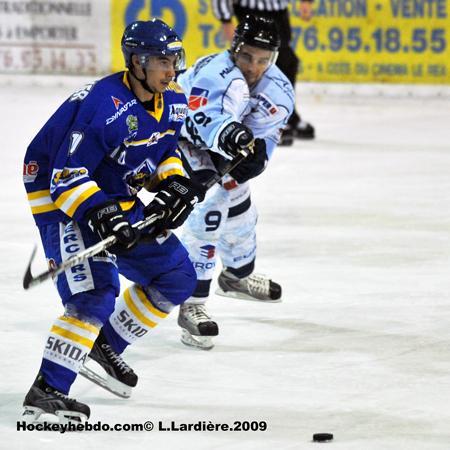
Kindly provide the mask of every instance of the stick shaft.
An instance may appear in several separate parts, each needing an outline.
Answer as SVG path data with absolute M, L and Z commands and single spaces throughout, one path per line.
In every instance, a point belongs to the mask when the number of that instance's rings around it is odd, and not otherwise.
M 87 259 L 100 253 L 113 245 L 117 242 L 116 236 L 112 235 L 88 248 L 70 257 L 56 266 L 36 276 L 31 275 L 31 265 L 37 249 L 33 250 L 26 272 L 23 279 L 23 285 L 24 289 L 28 289 L 33 286 L 40 284 L 50 278 L 55 277 L 72 267 Z M 252 150 L 250 146 L 249 148 L 241 150 L 239 154 L 228 163 L 221 171 L 214 174 L 204 185 L 207 190 L 219 181 L 245 159 Z M 134 224 L 133 229 L 141 230 L 149 226 L 159 219 L 159 215 L 154 214 Z

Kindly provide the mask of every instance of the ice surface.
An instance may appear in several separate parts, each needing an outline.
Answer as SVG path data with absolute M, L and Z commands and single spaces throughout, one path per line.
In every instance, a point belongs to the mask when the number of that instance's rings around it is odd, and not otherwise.
M 39 242 L 21 182 L 22 159 L 27 144 L 59 103 L 72 91 L 72 87 L 40 87 L 14 84 L 0 87 L 1 108 L 1 234 L 0 290 L 3 309 L 0 337 L 2 361 L 0 399 L 0 448 L 47 448 L 84 449 L 122 448 L 173 449 L 307 449 L 325 445 L 337 450 L 450 449 L 450 110 L 448 100 L 385 98 L 342 98 L 304 95 L 302 114 L 316 126 L 318 138 L 312 142 L 297 142 L 293 148 L 279 148 L 267 171 L 254 184 L 253 197 L 259 208 L 258 240 L 259 244 L 258 271 L 269 274 L 284 286 L 284 303 L 263 305 L 218 297 L 208 304 L 221 329 L 214 350 L 205 352 L 187 348 L 180 344 L 175 312 L 156 330 L 127 351 L 126 358 L 141 378 L 131 400 L 118 399 L 80 377 L 70 394 L 92 406 L 91 422 L 122 423 L 163 422 L 163 426 L 201 421 L 233 424 L 234 420 L 268 422 L 267 432 L 91 432 L 67 434 L 15 431 L 22 401 L 38 369 L 46 335 L 53 319 L 63 311 L 51 282 L 24 293 L 20 283 L 33 242 Z M 314 432 L 333 432 L 336 439 L 327 445 L 310 442 Z M 33 272 L 46 269 L 41 252 Z

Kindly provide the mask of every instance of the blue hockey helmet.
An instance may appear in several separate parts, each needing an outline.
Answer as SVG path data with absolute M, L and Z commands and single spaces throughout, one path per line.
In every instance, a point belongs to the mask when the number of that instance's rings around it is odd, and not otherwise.
M 122 51 L 124 56 L 126 67 L 130 68 L 132 65 L 131 61 L 133 53 L 138 56 L 142 67 L 146 67 L 149 57 L 154 56 L 176 56 L 175 65 L 175 70 L 181 70 L 185 68 L 185 55 L 181 40 L 176 32 L 164 22 L 158 19 L 153 19 L 150 21 L 136 21 L 129 24 L 126 28 L 122 37 L 121 43 Z

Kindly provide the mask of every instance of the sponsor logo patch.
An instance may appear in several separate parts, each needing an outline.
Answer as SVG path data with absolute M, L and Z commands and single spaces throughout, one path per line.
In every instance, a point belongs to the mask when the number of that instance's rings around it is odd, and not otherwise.
M 138 121 L 137 116 L 133 115 L 128 115 L 126 119 L 126 125 L 127 123 L 129 133 L 133 133 L 134 131 L 138 130 Z
M 225 78 L 227 74 L 228 74 L 233 71 L 234 67 L 235 66 L 229 66 L 231 67 L 227 67 L 220 72 L 220 76 L 223 78 Z
M 62 186 L 63 185 L 70 184 L 73 180 L 81 178 L 88 176 L 88 170 L 83 167 L 79 168 L 69 168 L 71 169 L 66 168 L 62 170 L 58 170 L 54 171 L 52 178 L 51 187 L 55 188 L 60 182 Z
M 200 246 L 201 252 L 201 256 L 206 257 L 204 258 L 210 259 L 214 258 L 215 254 L 215 246 L 211 245 L 206 245 L 201 247 Z
M 118 315 L 118 321 L 121 323 L 124 330 L 125 331 L 130 334 L 134 334 L 136 337 L 140 337 L 144 335 L 149 331 L 142 327 L 136 322 L 135 323 L 126 310 L 122 310 Z
M 123 102 L 119 99 L 113 96 L 111 96 L 111 98 L 113 102 L 116 109 L 117 110 L 119 109 L 120 105 L 123 105 Z
M 278 109 L 275 104 L 271 102 L 271 101 L 268 97 L 261 93 L 260 93 L 255 96 L 259 100 L 259 104 L 271 115 L 275 115 L 278 111 Z
M 23 179 L 24 183 L 28 183 L 33 182 L 36 178 L 39 171 L 39 166 L 37 162 L 35 161 L 29 161 L 28 163 L 24 163 L 23 166 Z
M 208 103 L 208 99 L 209 91 L 205 89 L 196 87 L 193 87 L 190 94 L 188 103 L 189 109 L 194 111 L 201 107 L 206 105 Z
M 188 109 L 187 105 L 180 103 L 182 104 L 174 104 L 170 105 L 169 121 L 179 122 L 183 122 L 186 118 Z
M 167 46 L 168 49 L 175 50 L 182 49 L 182 42 L 180 41 L 175 41 L 168 43 Z
M 137 104 L 137 100 L 133 99 L 125 104 L 117 110 L 117 112 L 106 120 L 106 125 L 108 125 L 115 121 L 117 119 L 132 106 Z
M 204 263 L 200 262 L 195 262 L 193 263 L 194 269 L 201 270 L 209 270 L 213 269 L 216 265 L 215 262 L 208 262 Z
M 83 349 L 62 339 L 58 338 L 54 336 L 49 336 L 45 347 L 48 351 L 59 355 L 63 359 L 70 359 L 78 362 L 85 363 L 88 352 Z

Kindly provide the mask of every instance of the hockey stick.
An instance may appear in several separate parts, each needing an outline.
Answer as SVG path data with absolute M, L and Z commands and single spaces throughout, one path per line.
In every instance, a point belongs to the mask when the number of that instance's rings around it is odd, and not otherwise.
M 26 291 L 31 287 L 42 283 L 48 279 L 57 276 L 66 270 L 93 256 L 98 254 L 115 244 L 118 239 L 113 235 L 76 254 L 71 256 L 66 260 L 44 272 L 34 277 L 31 272 L 31 266 L 36 254 L 37 246 L 34 247 L 23 278 L 23 287 Z M 219 181 L 245 159 L 249 153 L 253 151 L 253 145 L 250 145 L 248 148 L 244 149 L 219 172 L 215 173 L 204 185 L 206 190 L 210 189 L 213 185 Z M 141 230 L 149 226 L 162 217 L 162 216 L 154 214 L 132 225 L 134 229 Z
M 88 258 L 96 255 L 100 253 L 113 245 L 117 242 L 117 237 L 113 235 L 76 254 L 71 256 L 66 260 L 35 277 L 31 274 L 31 266 L 35 256 L 37 248 L 37 246 L 35 246 L 31 255 L 23 280 L 23 288 L 26 290 L 47 280 L 47 279 L 55 277 L 66 270 L 78 264 Z M 132 225 L 134 229 L 141 230 L 149 226 L 162 216 L 154 214 Z

